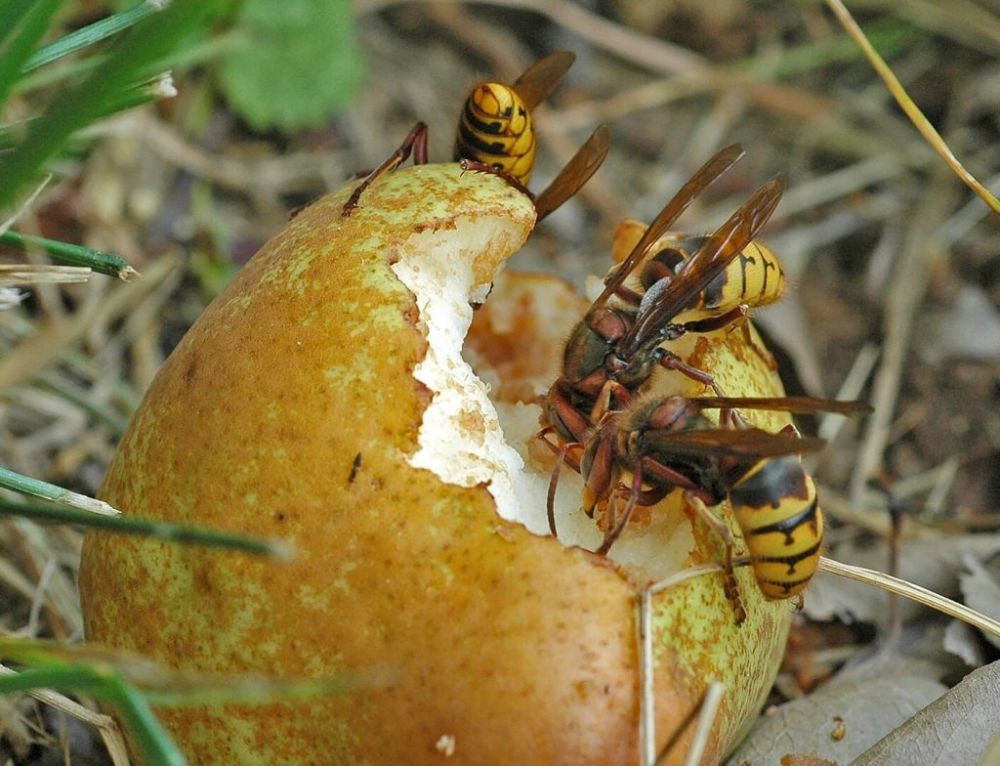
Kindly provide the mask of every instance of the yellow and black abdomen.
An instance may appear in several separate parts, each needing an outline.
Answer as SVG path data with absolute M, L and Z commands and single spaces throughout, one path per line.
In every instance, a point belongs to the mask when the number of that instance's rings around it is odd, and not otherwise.
M 682 322 L 722 315 L 740 306 L 761 307 L 775 302 L 783 296 L 786 286 L 786 279 L 778 258 L 769 248 L 757 241 L 751 241 L 733 260 L 699 295 L 690 308 L 678 315 L 677 321 Z M 702 245 L 707 241 L 707 237 L 689 237 L 660 251 L 648 259 L 642 277 L 644 287 L 648 289 L 655 280 L 664 276 L 676 276 Z
M 535 138 L 528 107 L 519 95 L 511 87 L 495 83 L 485 83 L 476 87 L 465 102 L 460 121 L 455 146 L 454 159 L 469 159 L 496 167 L 526 185 L 530 179 L 533 168 L 536 148 Z
M 729 495 L 737 520 L 743 532 L 758 584 L 765 596 L 772 599 L 788 598 L 802 591 L 818 567 L 823 533 L 823 519 L 812 478 L 805 472 L 797 455 L 759 461 L 731 487 Z
M 722 274 L 710 283 L 703 293 L 704 299 L 703 307 L 723 313 L 739 305 L 766 306 L 779 300 L 784 293 L 786 282 L 784 273 L 776 256 L 769 248 L 753 240 L 741 252 Z

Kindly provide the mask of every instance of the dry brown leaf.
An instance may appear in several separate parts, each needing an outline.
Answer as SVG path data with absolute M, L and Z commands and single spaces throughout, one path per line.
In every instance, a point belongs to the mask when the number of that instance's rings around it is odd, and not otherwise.
M 967 605 L 991 617 L 996 618 L 1000 617 L 1000 584 L 992 567 L 983 564 L 981 560 L 971 553 L 967 553 L 963 559 L 967 571 L 960 574 L 960 585 L 964 600 Z M 996 637 L 985 634 L 986 639 L 996 647 L 1000 649 L 1000 641 Z
M 898 727 L 852 762 L 850 766 L 910 766 L 915 763 L 924 766 L 976 766 L 1000 727 L 1000 660 L 973 672 L 955 687 Z
M 934 664 L 881 655 L 860 664 L 807 697 L 784 704 L 772 715 L 761 718 L 747 739 L 728 761 L 729 766 L 771 766 L 789 753 L 810 754 L 844 764 L 849 762 L 947 690 L 937 679 L 937 668 Z
M 958 620 L 954 620 L 946 627 L 943 644 L 943 650 L 959 658 L 970 668 L 981 667 L 985 662 L 984 647 L 979 638 L 979 633 L 971 626 Z

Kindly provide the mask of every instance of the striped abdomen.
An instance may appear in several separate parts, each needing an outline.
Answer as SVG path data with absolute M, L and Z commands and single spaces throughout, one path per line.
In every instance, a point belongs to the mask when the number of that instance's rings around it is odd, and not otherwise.
M 823 533 L 823 517 L 817 502 L 815 486 L 796 455 L 759 461 L 732 486 L 729 495 L 736 518 L 743 532 L 758 584 L 765 596 L 772 599 L 787 599 L 803 590 L 818 567 Z
M 469 159 L 493 166 L 503 171 L 525 185 L 530 180 L 535 158 L 535 139 L 528 108 L 519 95 L 510 87 L 496 83 L 485 83 L 476 87 L 465 102 L 455 143 L 454 159 Z
M 747 245 L 725 270 L 716 277 L 698 296 L 691 306 L 676 318 L 679 323 L 723 314 L 741 305 L 756 307 L 768 305 L 780 299 L 785 291 L 786 279 L 778 259 L 772 251 L 761 243 L 754 241 Z M 655 281 L 666 276 L 674 277 L 707 239 L 703 237 L 687 237 L 667 246 L 648 259 L 641 276 L 644 289 L 648 289 Z

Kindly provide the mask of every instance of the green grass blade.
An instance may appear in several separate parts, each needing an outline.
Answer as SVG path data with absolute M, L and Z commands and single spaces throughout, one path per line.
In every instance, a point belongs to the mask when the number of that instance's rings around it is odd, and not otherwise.
M 371 671 L 346 673 L 338 677 L 300 680 L 286 680 L 267 678 L 213 678 L 195 679 L 188 683 L 172 684 L 164 688 L 143 688 L 143 693 L 150 704 L 160 707 L 213 706 L 236 704 L 267 704 L 277 702 L 298 701 L 331 696 L 339 696 L 356 689 L 383 686 L 391 683 L 393 676 L 389 671 Z
M 227 533 L 209 529 L 129 516 L 106 516 L 68 508 L 37 503 L 16 502 L 0 498 L 0 516 L 7 515 L 30 519 L 41 522 L 74 524 L 115 533 L 148 536 L 163 540 L 231 549 L 253 554 L 267 555 L 286 560 L 292 557 L 292 552 L 287 542 L 280 540 L 268 540 Z
M 77 30 L 42 48 L 30 57 L 24 65 L 23 70 L 26 73 L 39 68 L 60 58 L 71 54 L 104 40 L 129 28 L 147 16 L 162 9 L 152 2 L 142 2 L 132 8 L 121 12 Z
M 0 158 L 0 177 L 5 181 L 0 187 L 0 209 L 9 204 L 36 175 L 41 167 L 62 145 L 71 134 L 102 117 L 126 91 L 156 74 L 166 56 L 198 28 L 214 9 L 215 3 L 211 0 L 175 0 L 164 11 L 144 19 L 121 36 L 105 62 L 74 88 L 53 102 L 47 112 L 31 125 L 23 140 L 10 152 Z
M 57 664 L 47 667 L 30 669 L 19 671 L 15 674 L 0 676 L 0 695 L 17 693 L 42 688 L 96 695 L 104 680 L 101 673 L 93 668 L 85 665 L 62 665 Z
M 132 741 L 142 758 L 142 762 L 159 766 L 186 766 L 186 760 L 154 715 L 148 703 L 137 689 L 126 683 L 109 667 L 81 665 L 58 665 L 50 667 L 25 670 L 14 675 L 0 677 L 0 695 L 39 689 L 51 689 L 66 693 L 82 693 L 102 700 L 114 707 L 120 721 L 132 736 Z
M 176 97 L 177 92 L 174 87 L 172 78 L 169 72 L 163 72 L 146 82 L 130 88 L 122 93 L 116 98 L 109 100 L 103 116 L 109 116 L 121 111 L 163 99 Z
M 18 2 L 11 3 L 0 9 L 0 106 L 5 102 L 25 63 L 37 44 L 49 27 L 53 16 L 63 0 L 23 0 Z
M 91 390 L 67 377 L 60 376 L 54 371 L 45 371 L 31 381 L 32 385 L 51 392 L 73 405 L 102 425 L 110 429 L 117 440 L 123 434 L 127 425 L 127 417 L 112 405 L 101 402 L 94 398 Z
M 139 691 L 116 676 L 110 677 L 100 693 L 104 700 L 113 705 L 123 726 L 132 734 L 134 745 L 139 752 L 141 762 L 165 766 L 186 766 L 187 761 L 156 718 L 144 696 Z
M 90 56 L 73 59 L 61 62 L 57 65 L 44 68 L 23 75 L 14 86 L 13 92 L 19 94 L 31 93 L 82 77 L 92 72 L 107 61 L 108 56 L 103 50 Z
M 138 273 L 120 256 L 113 253 L 95 250 L 77 245 L 11 231 L 0 234 L 0 244 L 9 245 L 22 248 L 35 247 L 45 251 L 55 260 L 73 265 L 87 267 L 99 273 L 126 280 Z
M 9 469 L 0 467 L 0 486 L 21 493 L 64 504 L 93 514 L 110 515 L 117 515 L 119 512 L 106 503 L 71 491 L 59 486 L 17 473 Z
M 30 9 L 30 4 L 16 0 L 0 0 L 0 50 L 6 48 L 7 40 L 16 30 L 22 18 L 27 14 Z

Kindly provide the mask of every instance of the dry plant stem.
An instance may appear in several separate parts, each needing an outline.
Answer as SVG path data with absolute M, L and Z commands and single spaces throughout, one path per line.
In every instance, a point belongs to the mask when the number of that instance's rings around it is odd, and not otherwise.
M 524 68 L 524 61 L 532 59 L 532 54 L 509 27 L 489 22 L 469 13 L 464 7 L 455 8 L 455 3 L 445 2 L 428 2 L 424 10 L 428 18 L 432 19 L 434 23 L 444 28 L 484 59 L 488 66 L 487 71 L 504 74 L 497 76 L 497 81 L 511 83 Z
M 82 339 L 94 323 L 110 321 L 120 316 L 127 307 L 135 304 L 139 295 L 147 295 L 178 265 L 177 258 L 163 258 L 152 262 L 143 279 L 129 282 L 115 288 L 104 301 L 95 301 L 66 321 L 48 325 L 38 331 L 7 354 L 0 362 L 0 390 L 25 382 L 47 366 L 62 352 Z
M 476 0 L 450 0 L 450 2 L 504 7 L 530 10 L 545 16 L 560 26 L 576 34 L 595 46 L 609 51 L 628 61 L 652 70 L 670 74 L 678 74 L 707 69 L 704 59 L 684 48 L 667 43 L 650 35 L 641 34 L 609 21 L 569 0 L 490 0 L 483 2 Z M 356 0 L 353 7 L 358 15 L 373 13 L 392 6 L 426 0 Z
M 256 161 L 245 161 L 211 154 L 184 140 L 179 133 L 161 121 L 144 114 L 129 114 L 115 122 L 121 131 L 142 139 L 164 160 L 229 189 L 244 191 L 258 188 L 270 198 L 277 199 L 278 195 L 314 187 L 317 182 L 325 183 L 328 177 L 343 175 L 338 167 L 331 167 L 331 155 L 304 152 Z
M 889 538 L 889 562 L 888 567 L 890 576 L 896 577 L 899 571 L 899 566 L 902 542 L 902 534 L 905 510 L 894 497 L 889 500 L 889 513 L 891 521 L 891 534 Z M 891 592 L 888 597 L 888 642 L 893 643 L 898 640 L 902 633 L 902 614 L 899 596 Z
M 6 558 L 0 556 L 0 583 L 12 590 L 26 600 L 31 600 L 34 596 L 35 590 L 35 586 L 25 575 L 20 568 L 16 566 Z
M 10 229 L 10 228 L 25 211 L 31 208 L 36 199 L 52 179 L 52 175 L 47 175 L 43 179 L 27 197 L 14 213 L 7 219 L 0 222 L 0 235 Z
M 982 4 L 978 4 L 973 0 L 950 0 L 946 3 L 936 0 L 907 0 L 907 3 L 892 3 L 892 13 L 923 29 L 989 55 L 995 55 L 1000 44 L 1000 18 Z M 884 7 L 890 5 L 884 0 L 868 1 L 858 4 L 867 7 L 874 5 Z M 993 9 L 1000 9 L 994 1 Z
M 131 378 L 137 391 L 145 391 L 152 382 L 154 375 L 164 361 L 163 351 L 159 343 L 163 313 L 163 306 L 175 297 L 175 292 L 184 275 L 183 269 L 177 269 L 164 276 L 150 293 L 143 295 L 135 294 L 133 304 L 125 308 L 123 314 L 126 318 L 117 331 L 109 335 L 109 327 L 101 326 L 98 332 L 87 340 L 92 348 L 102 348 L 102 355 L 106 354 L 111 358 L 131 358 Z
M 931 490 L 925 501 L 924 507 L 926 512 L 934 517 L 939 516 L 944 512 L 946 499 L 955 481 L 961 462 L 956 456 L 952 456 L 933 471 L 934 479 Z
M 941 246 L 931 235 L 948 213 L 951 201 L 941 177 L 943 173 L 936 173 L 929 182 L 928 190 L 913 217 L 902 252 L 896 261 L 886 300 L 885 339 L 881 366 L 875 378 L 872 402 L 875 412 L 868 418 L 868 424 L 857 465 L 851 481 L 851 502 L 860 507 L 868 479 L 880 473 L 884 451 L 889 441 L 889 435 L 916 312 L 925 293 L 932 263 L 941 253 Z
M 820 562 L 820 569 L 853 580 L 878 587 L 930 607 L 944 614 L 964 622 L 990 635 L 1000 638 L 1000 622 L 925 588 L 871 569 L 844 564 L 822 556 Z
M 11 548 L 16 550 L 20 566 L 32 582 L 31 601 L 41 598 L 48 629 L 57 640 L 65 640 L 82 635 L 83 630 L 78 591 L 73 574 L 60 566 L 52 570 L 46 586 L 42 589 L 42 576 L 49 561 L 66 558 L 54 539 L 53 531 L 22 519 L 18 519 L 9 524 Z
M 691 579 L 714 573 L 725 572 L 725 567 L 719 564 L 703 564 L 684 569 L 665 579 L 652 584 L 645 589 L 651 596 Z M 752 562 L 748 556 L 733 557 L 733 567 L 749 566 Z
M 847 401 L 858 399 L 864 387 L 875 368 L 880 352 L 879 348 L 874 344 L 866 343 L 859 351 L 852 366 L 837 393 L 835 398 Z M 840 430 L 846 421 L 842 416 L 827 414 L 821 418 L 817 436 L 827 441 L 832 441 Z
M 782 218 L 792 218 L 800 213 L 814 210 L 900 176 L 907 170 L 907 164 L 903 157 L 887 153 L 865 159 L 829 173 L 802 181 L 784 195 L 781 210 Z M 706 210 L 705 219 L 709 224 L 717 218 L 721 222 L 727 215 L 726 211 L 732 209 L 730 200 Z
M 654 662 L 652 640 L 652 588 L 645 588 L 640 591 L 638 606 L 638 626 L 640 657 L 640 718 L 639 722 L 640 766 L 647 766 L 655 761 L 656 757 L 654 686 Z
M 654 665 L 652 611 L 652 598 L 655 594 L 691 579 L 705 575 L 726 571 L 725 567 L 717 564 L 706 564 L 687 568 L 666 579 L 659 581 L 640 590 L 637 605 L 637 627 L 640 661 L 640 709 L 639 722 L 640 766 L 655 766 L 669 749 L 674 739 L 668 742 L 664 752 L 658 755 L 656 751 Z M 751 563 L 748 556 L 733 558 L 733 566 L 744 566 Z
M 114 766 L 128 766 L 129 762 L 126 745 L 120 729 L 115 719 L 110 716 L 94 711 L 63 695 L 48 689 L 38 689 L 26 693 L 31 697 L 89 725 L 97 728 L 107 748 Z M 0 664 L 0 675 L 16 675 L 16 671 Z
M 955 212 L 938 233 L 939 238 L 945 247 L 950 247 L 967 234 L 978 224 L 990 215 L 991 210 L 984 210 L 977 200 L 971 199 L 956 212 Z M 1000 174 L 994 174 L 987 179 L 987 186 L 994 188 L 1000 187 Z
M 860 510 L 849 502 L 846 498 L 833 487 L 821 484 L 817 486 L 823 499 L 823 510 L 826 515 L 844 523 L 856 526 L 881 537 L 888 537 L 891 532 L 891 526 L 883 507 L 876 507 L 877 510 Z M 911 517 L 904 530 L 904 539 L 938 539 L 941 534 L 941 529 L 920 522 Z
M 88 281 L 93 272 L 90 268 L 71 266 L 60 266 L 41 264 L 6 264 L 0 266 L 0 286 L 8 287 L 47 283 L 57 283 L 61 284 L 80 283 Z
M 751 104 L 776 114 L 808 121 L 829 120 L 832 114 L 842 114 L 844 107 L 833 98 L 815 95 L 805 90 L 786 85 L 755 80 L 740 71 L 730 68 L 718 67 L 714 69 L 704 69 L 656 80 L 622 90 L 607 98 L 580 102 L 566 109 L 564 119 L 565 128 L 580 128 L 598 122 L 612 122 L 625 119 L 636 112 L 662 107 L 683 99 L 718 91 L 737 92 Z M 840 126 L 840 130 L 853 135 L 849 129 Z
M 725 686 L 720 682 L 714 681 L 709 684 L 702 702 L 699 717 L 698 726 L 693 740 L 685 759 L 685 766 L 698 766 L 701 762 L 703 755 L 725 691 Z
M 995 212 L 1000 214 L 1000 201 L 971 174 L 964 167 L 954 155 L 944 140 L 910 98 L 901 84 L 892 71 L 870 43 L 847 9 L 840 0 L 826 0 L 827 4 L 837 17 L 841 24 L 863 51 L 876 71 L 886 84 L 887 88 L 924 138 L 960 179 Z

